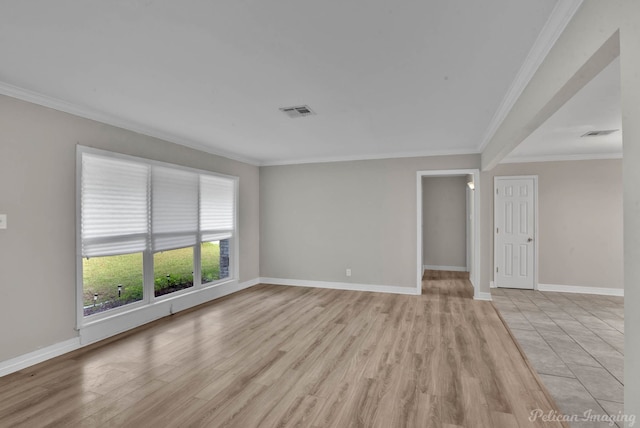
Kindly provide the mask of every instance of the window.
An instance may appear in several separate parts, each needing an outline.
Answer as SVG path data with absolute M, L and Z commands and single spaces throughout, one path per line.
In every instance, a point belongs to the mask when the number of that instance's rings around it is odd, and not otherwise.
M 236 230 L 235 223 L 237 178 L 87 148 L 79 146 L 79 204 L 79 275 L 78 284 L 82 317 L 98 317 L 126 309 L 144 306 L 169 296 L 203 288 L 234 278 L 233 272 L 228 269 L 236 263 L 231 250 L 235 245 Z

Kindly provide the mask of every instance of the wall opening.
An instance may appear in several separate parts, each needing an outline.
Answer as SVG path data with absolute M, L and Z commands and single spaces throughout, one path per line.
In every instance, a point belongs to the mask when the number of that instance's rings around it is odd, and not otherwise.
M 422 279 L 425 268 L 430 269 L 468 272 L 470 281 L 474 288 L 474 299 L 490 299 L 490 295 L 483 295 L 479 290 L 479 233 L 477 225 L 479 224 L 479 170 L 472 169 L 468 170 L 448 170 L 418 171 L 417 176 L 417 205 L 418 209 L 417 224 L 418 237 L 417 282 L 417 292 L 422 293 Z

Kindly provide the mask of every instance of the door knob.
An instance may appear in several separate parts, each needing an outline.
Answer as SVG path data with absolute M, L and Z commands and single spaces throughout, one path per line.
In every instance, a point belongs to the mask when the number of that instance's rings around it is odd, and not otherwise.
M 532 242 L 533 240 L 533 238 L 529 237 L 527 241 L 528 242 Z

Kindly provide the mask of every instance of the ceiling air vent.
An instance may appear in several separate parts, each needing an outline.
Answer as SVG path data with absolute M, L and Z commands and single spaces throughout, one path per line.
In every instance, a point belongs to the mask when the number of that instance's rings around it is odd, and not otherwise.
M 280 108 L 280 110 L 286 114 L 291 118 L 295 118 L 307 116 L 316 114 L 307 106 L 303 105 L 301 106 L 297 106 Z
M 614 130 L 601 130 L 591 131 L 584 134 L 580 137 L 602 136 L 606 136 L 618 131 L 617 129 L 612 129 Z

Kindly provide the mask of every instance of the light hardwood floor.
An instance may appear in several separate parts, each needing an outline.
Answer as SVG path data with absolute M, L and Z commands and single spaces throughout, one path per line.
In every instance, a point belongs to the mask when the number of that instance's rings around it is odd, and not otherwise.
M 491 303 L 472 300 L 472 285 L 458 275 L 432 273 L 425 277 L 423 296 L 412 296 L 264 285 L 260 285 L 182 314 L 172 316 L 105 344 L 69 354 L 0 379 L 0 426 L 45 426 L 76 427 L 151 426 L 262 427 L 290 426 L 311 427 L 485 427 L 562 426 L 529 421 L 530 412 L 537 408 L 546 413 L 556 408 L 526 363 Z

